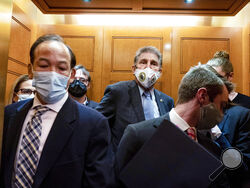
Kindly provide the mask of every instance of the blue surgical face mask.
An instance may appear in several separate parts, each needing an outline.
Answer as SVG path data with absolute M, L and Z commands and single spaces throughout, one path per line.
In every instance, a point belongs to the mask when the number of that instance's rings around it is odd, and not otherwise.
M 20 94 L 16 95 L 18 96 L 18 101 L 27 100 L 25 99 L 30 99 L 34 98 L 34 94 L 33 93 L 31 94 Z
M 52 71 L 53 72 L 40 72 L 34 71 L 33 74 L 34 77 L 33 78 L 32 86 L 36 88 L 37 93 L 42 100 L 46 103 L 51 104 L 58 102 L 59 100 L 63 98 L 67 91 L 66 89 L 67 87 L 67 83 L 69 79 L 69 77 L 68 77 Z

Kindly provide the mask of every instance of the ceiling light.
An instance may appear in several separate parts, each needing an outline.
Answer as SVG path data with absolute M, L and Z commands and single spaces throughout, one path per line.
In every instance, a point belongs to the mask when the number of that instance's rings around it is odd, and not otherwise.
M 85 2 L 91 2 L 91 0 L 82 0 Z
M 193 3 L 195 1 L 193 0 L 184 0 L 185 3 Z

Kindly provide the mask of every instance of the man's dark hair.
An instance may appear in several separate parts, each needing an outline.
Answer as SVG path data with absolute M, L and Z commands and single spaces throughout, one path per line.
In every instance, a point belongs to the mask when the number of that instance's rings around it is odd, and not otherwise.
M 56 34 L 49 34 L 41 36 L 40 36 L 33 44 L 31 47 L 30 52 L 30 60 L 32 65 L 34 62 L 34 52 L 38 45 L 44 42 L 49 41 L 57 41 L 62 43 L 66 46 L 69 51 L 71 58 L 71 70 L 76 64 L 76 58 L 72 50 L 69 46 L 65 44 L 63 38 L 60 36 Z
M 75 70 L 79 70 L 80 69 L 84 75 L 86 75 L 88 78 L 88 82 L 92 81 L 91 80 L 91 78 L 90 74 L 83 65 L 77 65 L 74 67 Z
M 16 81 L 16 84 L 14 88 L 14 92 L 17 93 L 20 89 L 21 84 L 26 81 L 29 80 L 29 77 L 26 73 L 25 75 L 21 75 Z

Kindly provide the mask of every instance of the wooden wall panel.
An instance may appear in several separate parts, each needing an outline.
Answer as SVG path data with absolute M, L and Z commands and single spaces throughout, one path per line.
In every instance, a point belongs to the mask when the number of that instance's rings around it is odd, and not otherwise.
M 28 68 L 27 70 L 27 65 L 25 65 L 22 63 L 20 63 L 14 59 L 10 58 L 9 57 L 8 64 L 8 72 L 11 74 L 19 76 L 25 74 L 27 74 Z
M 12 17 L 11 32 L 10 48 L 9 53 L 9 57 L 10 57 L 18 61 L 23 63 L 28 64 L 29 60 L 29 52 L 30 42 L 31 30 L 14 17 Z
M 172 47 L 172 91 L 171 95 L 176 101 L 177 97 L 178 86 L 185 72 L 192 66 L 197 65 L 197 61 L 202 61 L 203 64 L 206 63 L 207 59 L 210 59 L 217 50 L 227 50 L 230 54 L 230 59 L 233 64 L 234 68 L 234 75 L 235 73 L 234 81 L 237 85 L 237 91 L 242 92 L 242 69 L 243 71 L 242 62 L 242 46 L 239 44 L 242 44 L 242 28 L 232 28 L 198 27 L 181 27 L 173 29 Z M 193 39 L 191 40 L 184 40 L 186 39 Z
M 90 72 L 91 78 L 91 88 L 89 89 L 87 94 L 89 98 L 95 101 L 99 102 L 102 95 L 101 89 L 102 77 L 102 61 L 103 39 L 103 31 L 102 27 L 98 27 L 69 25 L 39 25 L 38 32 L 39 36 L 44 34 L 55 33 L 61 35 L 64 39 L 67 44 L 71 47 L 74 52 L 76 56 L 77 64 L 83 65 Z
M 17 6 L 13 3 L 13 13 L 11 27 L 11 31 L 10 42 L 9 51 L 8 70 L 6 87 L 5 98 L 5 104 L 8 104 L 9 97 L 12 86 L 15 81 L 16 78 L 23 74 L 27 74 L 28 72 L 27 66 L 29 62 L 29 51 L 30 47 L 31 31 L 31 21 L 29 17 Z
M 163 48 L 162 47 L 162 38 L 156 38 L 158 37 L 153 38 L 147 37 L 113 37 L 112 40 L 112 52 L 111 71 L 113 72 L 118 71 L 122 71 L 131 72 L 131 66 L 133 65 L 135 53 L 138 49 L 144 46 L 154 46 L 159 49 Z
M 82 65 L 90 72 L 92 78 L 93 71 L 94 69 L 94 61 L 95 37 L 93 36 L 86 37 L 70 36 L 65 36 L 61 35 L 64 39 L 66 44 L 70 46 L 75 54 L 77 62 L 77 64 L 81 64 Z M 93 86 L 89 88 L 87 94 L 89 98 L 93 98 L 93 91 L 95 88 L 93 84 L 91 85 Z M 94 79 L 93 78 L 91 82 L 93 82 Z
M 62 36 L 64 39 L 66 44 L 67 44 L 71 47 L 75 54 L 77 58 L 77 63 L 85 66 L 85 68 L 91 72 L 93 72 L 94 64 L 94 57 L 95 41 L 95 37 L 93 36 L 86 37 L 70 36 Z
M 115 83 L 121 81 L 129 80 L 133 80 L 134 76 L 131 69 L 134 62 L 134 57 L 137 50 L 142 47 L 147 46 L 154 46 L 158 48 L 163 55 L 163 73 L 160 79 L 156 83 L 155 87 L 160 90 L 169 95 L 172 87 L 169 87 L 169 83 L 171 83 L 171 71 L 170 56 L 171 54 L 169 49 L 165 49 L 164 46 L 166 44 L 170 44 L 171 42 L 170 38 L 171 30 L 170 28 L 157 28 L 157 29 L 149 27 L 150 28 L 137 27 L 139 28 L 125 27 L 104 27 L 104 42 L 103 65 L 103 74 L 102 91 L 104 91 L 107 85 Z
M 216 51 L 224 50 L 230 53 L 230 42 L 228 38 L 222 39 L 224 38 L 193 38 L 183 37 L 179 40 L 181 40 L 181 52 L 180 73 L 183 74 L 187 72 L 191 66 L 198 64 L 198 62 L 205 63 L 210 59 L 211 59 Z

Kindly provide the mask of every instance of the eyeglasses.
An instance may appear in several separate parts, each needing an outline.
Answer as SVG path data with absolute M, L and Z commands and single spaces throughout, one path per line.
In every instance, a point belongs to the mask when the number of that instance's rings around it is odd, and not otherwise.
M 36 92 L 36 90 L 28 89 L 19 89 L 20 93 L 23 94 L 27 94 L 31 95 L 32 93 L 35 94 Z
M 83 83 L 88 84 L 89 80 L 84 78 L 79 78 L 79 81 Z

